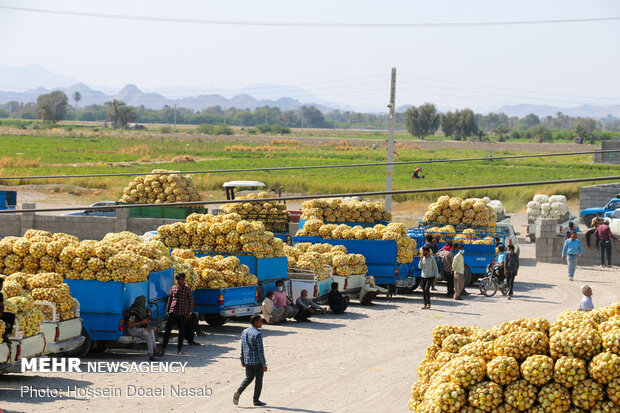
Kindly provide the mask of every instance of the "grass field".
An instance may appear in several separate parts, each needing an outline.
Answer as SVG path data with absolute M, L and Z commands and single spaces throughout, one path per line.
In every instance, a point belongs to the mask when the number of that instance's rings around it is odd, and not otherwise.
M 372 150 L 369 146 L 351 146 L 342 140 L 329 141 L 320 145 L 311 145 L 285 137 L 259 143 L 248 140 L 236 144 L 198 137 L 152 136 L 145 135 L 120 137 L 104 136 L 30 136 L 0 135 L 0 176 L 15 176 L 133 172 L 148 172 L 155 169 L 194 170 L 211 170 L 289 166 L 381 162 L 386 160 L 385 149 Z M 394 189 L 432 188 L 466 185 L 515 182 L 615 175 L 620 174 L 620 165 L 592 164 L 592 156 L 581 156 L 442 163 L 422 165 L 426 178 L 412 181 L 411 174 L 416 165 L 394 166 Z M 221 183 L 235 179 L 251 179 L 284 186 L 287 193 L 335 193 L 372 191 L 385 189 L 385 166 L 375 167 L 236 173 L 219 173 L 195 175 L 194 179 L 200 191 L 209 191 L 212 199 L 221 199 Z M 486 196 L 502 199 L 510 210 L 521 210 L 533 194 L 540 192 L 562 193 L 573 199 L 578 197 L 579 185 L 556 186 L 547 188 L 532 187 L 455 193 L 460 196 Z M 49 179 L 25 181 L 0 180 L 2 185 L 29 184 L 68 184 L 105 190 L 108 197 L 117 198 L 131 177 L 109 177 L 105 178 L 78 178 L 62 180 Z M 461 158 L 487 156 L 492 152 L 477 149 L 409 149 L 405 148 L 398 149 L 399 161 Z M 402 196 L 395 199 L 426 201 L 436 198 L 438 194 L 424 194 L 415 196 Z M 190 155 L 196 162 L 177 162 L 174 157 Z M 516 154 L 520 152 L 494 151 L 493 156 Z

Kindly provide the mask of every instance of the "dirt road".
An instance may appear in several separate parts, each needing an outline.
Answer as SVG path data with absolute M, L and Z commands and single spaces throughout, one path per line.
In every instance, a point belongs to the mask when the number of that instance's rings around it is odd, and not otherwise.
M 345 315 L 321 315 L 308 324 L 291 323 L 280 326 L 264 326 L 263 331 L 269 370 L 266 374 L 262 399 L 269 404 L 264 410 L 251 406 L 251 389 L 243 394 L 238 409 L 232 405 L 232 395 L 244 375 L 239 362 L 239 335 L 248 324 L 234 322 L 218 328 L 205 326 L 210 335 L 199 339 L 203 346 L 186 348 L 183 356 L 169 355 L 164 360 L 189 362 L 186 373 L 129 374 L 79 373 L 15 374 L 0 376 L 0 407 L 12 412 L 111 411 L 117 406 L 136 411 L 237 412 L 252 410 L 274 412 L 406 412 L 410 385 L 416 380 L 416 366 L 423 359 L 432 328 L 438 324 L 451 323 L 463 325 L 476 324 L 486 328 L 513 318 L 544 316 L 552 320 L 560 311 L 576 308 L 580 298 L 580 285 L 586 282 L 593 287 L 595 304 L 604 305 L 620 300 L 617 287 L 618 269 L 579 268 L 574 283 L 567 280 L 565 265 L 535 264 L 533 245 L 524 243 L 522 247 L 522 268 L 517 279 L 515 297 L 511 302 L 501 295 L 489 298 L 477 295 L 474 287 L 468 287 L 472 295 L 459 303 L 444 297 L 445 286 L 440 286 L 433 296 L 433 310 L 421 311 L 421 293 L 380 300 L 372 307 L 352 306 Z M 58 398 L 29 398 L 20 396 L 21 386 L 60 388 L 71 386 L 94 389 L 121 387 L 124 396 L 116 398 L 78 398 L 62 396 Z M 155 388 L 172 384 L 190 387 L 208 386 L 212 392 L 211 397 L 174 398 L 168 393 L 163 397 L 127 398 L 124 392 L 127 385 Z M 81 361 L 145 361 L 144 349 L 115 350 L 91 356 Z

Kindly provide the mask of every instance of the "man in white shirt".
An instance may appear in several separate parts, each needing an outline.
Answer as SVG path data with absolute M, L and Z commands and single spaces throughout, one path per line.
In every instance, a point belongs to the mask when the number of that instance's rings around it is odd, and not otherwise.
M 459 244 L 456 248 L 458 252 L 453 259 L 452 265 L 452 269 L 454 273 L 454 299 L 458 300 L 462 300 L 461 296 L 465 287 L 464 266 L 463 245 Z
M 270 324 L 277 324 L 281 322 L 286 320 L 286 316 L 285 312 L 287 307 L 281 307 L 276 309 L 273 300 L 274 295 L 273 291 L 268 291 L 264 300 L 262 304 L 262 308 L 263 318 Z
M 579 311 L 590 311 L 594 309 L 594 307 L 593 302 L 591 297 L 592 295 L 592 290 L 590 286 L 588 285 L 583 285 L 581 288 L 583 295 L 583 297 L 579 305 Z

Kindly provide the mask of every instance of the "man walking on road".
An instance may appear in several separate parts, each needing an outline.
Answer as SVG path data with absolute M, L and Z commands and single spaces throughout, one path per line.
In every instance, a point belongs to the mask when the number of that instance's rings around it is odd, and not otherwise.
M 262 337 L 262 333 L 258 330 L 263 326 L 262 315 L 256 314 L 251 317 L 251 322 L 252 326 L 243 331 L 241 337 L 241 365 L 245 370 L 246 376 L 238 389 L 234 394 L 233 399 L 233 404 L 238 405 L 239 399 L 242 392 L 255 380 L 253 400 L 254 406 L 264 406 L 267 404 L 259 400 L 262 389 L 263 374 L 268 370 L 265 358 Z
M 464 288 L 465 279 L 464 278 L 464 266 L 463 245 L 460 244 L 455 246 L 457 253 L 454 257 L 452 263 L 452 267 L 454 274 L 454 299 L 458 300 L 462 300 L 461 296 Z
M 191 289 L 185 283 L 185 274 L 181 273 L 176 276 L 177 283 L 171 288 L 166 307 L 167 320 L 161 349 L 165 352 L 171 333 L 173 327 L 177 324 L 178 332 L 178 341 L 177 346 L 178 354 L 182 356 L 182 349 L 184 337 L 184 329 L 186 321 L 191 315 L 194 309 L 194 302 Z
M 515 252 L 515 248 L 513 244 L 509 244 L 508 247 L 508 252 L 505 259 L 504 264 L 504 273 L 506 277 L 506 281 L 510 288 L 508 296 L 508 299 L 511 300 L 513 293 L 514 280 L 517 274 L 519 267 L 519 256 Z
M 604 266 L 605 253 L 607 253 L 607 265 L 611 268 L 611 240 L 613 239 L 617 241 L 620 241 L 611 231 L 609 227 L 610 220 L 606 219 L 603 224 L 598 227 L 594 233 L 599 241 L 600 254 L 601 262 L 601 266 Z
M 568 276 L 571 281 L 574 279 L 575 268 L 576 268 L 578 257 L 582 257 L 583 249 L 581 243 L 577 238 L 577 232 L 571 233 L 571 238 L 565 241 L 562 253 L 562 259 L 567 260 L 568 266 Z

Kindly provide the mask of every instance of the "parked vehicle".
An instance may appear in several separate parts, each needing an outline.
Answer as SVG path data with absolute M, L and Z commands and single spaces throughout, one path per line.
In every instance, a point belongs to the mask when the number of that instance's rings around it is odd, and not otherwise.
M 134 302 L 137 297 L 142 295 L 147 298 L 147 310 L 150 314 L 152 321 L 151 325 L 156 331 L 161 328 L 165 320 L 166 314 L 165 310 L 169 292 L 174 282 L 174 270 L 172 268 L 149 274 L 147 281 L 128 283 L 110 281 L 104 282 L 93 280 L 64 280 L 69 286 L 72 294 L 80 303 L 80 315 L 82 319 L 82 335 L 85 339 L 81 346 L 69 353 L 80 357 L 88 354 L 91 350 L 100 351 L 110 347 L 140 342 L 142 340 L 126 334 L 127 325 L 126 320 L 126 311 Z
M 231 319 L 237 317 L 249 316 L 261 312 L 261 303 L 267 291 L 274 291 L 276 281 L 280 280 L 287 282 L 287 257 L 257 258 L 253 255 L 243 254 L 234 254 L 219 252 L 195 252 L 196 257 L 220 255 L 225 256 L 233 255 L 240 259 L 240 264 L 247 265 L 251 274 L 255 275 L 259 281 L 257 286 L 232 287 L 221 289 L 195 289 L 194 296 L 196 310 L 205 321 L 212 325 L 223 325 Z
M 507 219 L 497 222 L 496 227 L 496 231 L 501 232 L 504 234 L 507 245 L 514 245 L 516 254 L 519 255 L 520 253 L 520 247 L 518 237 L 521 233 L 515 232 L 514 228 L 509 219 L 509 217 L 505 218 Z
M 62 214 L 64 216 L 87 216 L 110 217 L 116 217 L 115 209 L 111 208 L 97 209 L 91 209 L 87 208 L 81 211 L 78 211 Z M 100 201 L 89 206 L 92 207 L 102 207 L 115 206 L 117 202 L 113 201 Z
M 567 230 L 570 222 L 574 222 L 573 223 L 577 229 L 579 225 L 578 220 L 569 212 L 568 212 L 558 219 L 556 229 L 556 234 L 559 236 L 565 236 Z M 528 220 L 528 223 L 526 227 L 526 235 L 532 243 L 535 242 L 536 237 L 535 237 L 537 225 L 537 220 Z
M 604 207 L 600 208 L 588 208 L 580 211 L 580 221 L 589 227 L 590 227 L 592 219 L 595 217 L 597 212 L 601 212 L 605 216 L 611 215 L 615 210 L 620 208 L 620 194 L 617 194 L 616 197 L 611 199 Z
M 41 327 L 41 331 L 44 335 L 46 343 L 44 354 L 56 354 L 68 352 L 79 348 L 85 340 L 85 337 L 81 335 L 82 329 L 82 321 L 80 317 L 80 305 L 78 300 L 75 300 L 76 306 L 74 311 L 75 317 L 70 319 L 61 321 L 54 303 L 45 301 L 35 301 L 36 305 L 48 307 L 49 311 L 50 317 L 45 317 Z
M 347 296 L 351 298 L 359 298 L 359 294 L 364 283 L 366 278 L 366 274 L 358 274 L 354 275 L 346 276 L 333 275 L 333 281 L 338 283 L 338 289 L 343 296 Z M 331 285 L 330 288 L 331 291 Z
M 618 209 L 617 209 L 613 212 L 606 218 L 610 221 L 609 227 L 612 233 L 617 236 L 620 236 L 620 208 Z
M 329 277 L 319 282 L 317 274 L 310 270 L 292 268 L 288 268 L 288 281 L 285 283 L 289 297 L 294 301 L 301 295 L 301 291 L 304 290 L 308 291 L 308 296 L 318 303 L 322 303 L 326 302 L 329 293 L 331 289 L 331 284 L 333 281 L 333 274 Z
M 17 201 L 17 192 L 15 191 L 0 191 L 0 210 L 12 209 L 16 209 Z
M 16 318 L 13 332 L 18 332 L 10 335 L 9 336 L 9 342 L 0 343 L 0 374 L 12 372 L 16 373 L 21 371 L 21 360 L 33 358 L 41 355 L 45 352 L 46 342 L 43 332 L 29 337 L 23 337 L 23 333 L 19 331 L 19 322 Z
M 495 295 L 499 289 L 504 296 L 508 295 L 509 291 L 509 286 L 504 275 L 502 270 L 494 268 L 492 264 L 487 267 L 487 276 L 479 280 L 479 288 L 481 293 L 487 297 L 491 297 Z

